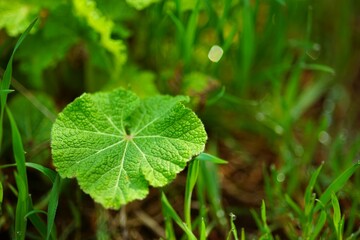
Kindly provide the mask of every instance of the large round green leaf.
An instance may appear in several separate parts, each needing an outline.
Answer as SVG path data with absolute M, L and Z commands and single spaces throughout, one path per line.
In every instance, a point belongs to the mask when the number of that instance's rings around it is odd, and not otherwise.
M 117 209 L 122 205 L 135 199 L 142 199 L 147 195 L 149 185 L 160 187 L 165 185 L 175 178 L 176 174 L 182 170 L 190 159 L 203 151 L 207 137 L 203 125 L 198 117 L 181 103 L 189 99 L 181 95 L 176 97 L 166 96 L 158 96 L 141 100 L 132 92 L 120 89 L 109 92 L 103 92 L 92 94 L 84 94 L 68 105 L 58 117 L 52 128 L 52 151 L 54 164 L 61 177 L 76 177 L 82 189 L 105 207 Z

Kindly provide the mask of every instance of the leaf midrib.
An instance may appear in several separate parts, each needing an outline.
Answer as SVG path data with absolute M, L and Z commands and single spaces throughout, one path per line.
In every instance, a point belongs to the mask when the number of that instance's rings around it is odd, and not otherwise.
M 95 153 L 84 158 L 78 161 L 77 160 L 75 164 L 78 164 L 87 159 L 104 151 L 117 145 L 120 144 L 126 140 L 123 139 L 113 144 L 99 150 Z

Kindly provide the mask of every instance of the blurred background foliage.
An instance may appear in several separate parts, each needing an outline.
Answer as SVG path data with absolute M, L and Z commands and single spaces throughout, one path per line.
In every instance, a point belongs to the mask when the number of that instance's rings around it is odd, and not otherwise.
M 230 161 L 225 167 L 210 167 L 220 183 L 223 204 L 227 213 L 231 211 L 238 216 L 237 225 L 255 233 L 256 227 L 248 209 L 259 207 L 263 198 L 267 202 L 268 218 L 273 231 L 284 237 L 296 236 L 299 230 L 290 226 L 289 222 L 296 226 L 284 196 L 289 196 L 301 205 L 305 188 L 314 170 L 324 161 L 324 166 L 316 188 L 319 193 L 337 176 L 359 159 L 360 145 L 359 125 L 360 57 L 360 1 L 292 0 L 135 0 L 47 0 L 0 0 L 0 67 L 3 72 L 18 37 L 35 17 L 39 18 L 36 26 L 21 46 L 15 56 L 13 88 L 18 91 L 10 95 L 9 103 L 21 131 L 28 159 L 51 167 L 49 140 L 51 123 L 56 115 L 65 105 L 84 92 L 91 92 L 122 87 L 131 89 L 143 97 L 159 94 L 185 94 L 192 97 L 191 104 L 203 121 L 209 134 L 208 151 Z M 359 228 L 359 196 L 360 173 L 356 173 L 338 196 L 346 218 L 345 233 L 350 234 Z M 212 62 L 207 55 L 214 44 L 220 46 L 224 52 L 219 62 Z M 72 205 L 73 225 L 79 227 L 80 218 L 91 218 Z M 5 221 L 11 216 L 11 211 L 0 218 L 2 229 L 10 227 Z M 2 153 L 5 160 L 8 151 L 6 133 Z M 101 219 L 111 217 L 110 213 L 100 212 Z M 181 176 L 178 181 L 174 186 L 182 186 Z M 85 197 L 78 193 L 75 202 Z M 156 204 L 151 196 L 146 203 Z M 181 194 L 181 189 L 173 190 L 175 194 Z M 96 228 L 100 231 L 104 226 L 98 224 Z M 70 233 L 81 230 L 67 229 Z

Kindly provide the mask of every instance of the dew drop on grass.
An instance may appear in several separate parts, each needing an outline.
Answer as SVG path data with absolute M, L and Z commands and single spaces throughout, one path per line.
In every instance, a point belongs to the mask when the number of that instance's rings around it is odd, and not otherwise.
M 310 58 L 314 60 L 318 59 L 319 55 L 320 57 L 321 45 L 317 43 L 314 43 L 312 46 L 312 48 L 306 51 L 306 53 Z
M 265 117 L 264 113 L 260 112 L 259 111 L 256 115 L 256 119 L 261 122 L 262 121 L 266 120 L 265 119 Z
M 319 142 L 325 145 L 327 145 L 330 141 L 330 135 L 325 131 L 321 131 L 318 136 L 318 138 Z
M 304 152 L 304 148 L 300 145 L 296 145 L 294 151 L 295 149 L 295 152 L 296 156 L 300 157 L 303 156 Z
M 283 173 L 278 173 L 276 178 L 279 183 L 280 181 L 280 183 L 285 181 L 285 174 Z
M 218 62 L 221 58 L 223 54 L 223 50 L 220 46 L 216 45 L 213 45 L 210 50 L 208 54 L 208 58 L 213 62 Z
M 321 45 L 317 43 L 314 43 L 313 45 L 313 49 L 316 51 L 320 51 L 321 49 Z
M 340 137 L 341 141 L 345 142 L 347 138 L 347 130 L 343 130 L 341 134 L 340 133 Z
M 284 129 L 279 125 L 277 125 L 277 127 L 276 125 L 274 129 L 275 133 L 277 133 L 278 135 L 282 135 L 284 131 Z
M 330 113 L 334 111 L 335 107 L 335 102 L 333 100 L 327 99 L 324 104 L 325 112 Z
M 216 210 L 216 216 L 219 218 L 225 217 L 223 216 L 225 215 L 223 210 L 218 210 L 217 212 Z

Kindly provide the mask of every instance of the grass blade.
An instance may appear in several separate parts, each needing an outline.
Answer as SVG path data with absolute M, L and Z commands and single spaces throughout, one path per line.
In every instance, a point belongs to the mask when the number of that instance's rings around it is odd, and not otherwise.
M 201 219 L 200 235 L 200 240 L 206 240 L 206 234 L 207 236 L 206 231 L 206 226 L 204 218 Z
M 0 97 L 2 95 L 6 95 L 12 92 L 14 92 L 14 90 L 10 89 L 3 89 L 5 90 L 0 90 Z
M 217 157 L 210 154 L 204 153 L 202 153 L 195 158 L 202 161 L 207 161 L 217 164 L 227 164 L 227 161 L 226 161 L 222 159 Z
M 241 240 L 246 240 L 245 233 L 245 231 L 243 227 L 241 230 Z
M 236 219 L 235 215 L 232 215 L 231 218 L 231 222 L 230 220 L 231 226 L 231 231 L 233 235 L 235 240 L 238 240 L 238 235 L 236 227 L 234 223 L 235 219 Z
M 335 75 L 335 70 L 332 68 L 328 66 L 320 64 L 304 64 L 303 67 L 304 69 L 309 70 L 320 71 L 331 74 L 331 75 Z
M 319 98 L 323 96 L 326 91 L 328 90 L 330 82 L 326 79 L 319 79 L 319 80 L 310 86 L 305 89 L 304 90 L 302 94 L 298 97 L 298 99 L 294 105 L 291 110 L 291 116 L 296 120 L 312 105 L 317 102 Z
M 174 232 L 173 225 L 171 217 L 167 216 L 166 213 L 162 213 L 164 214 L 165 222 L 165 233 L 166 239 L 172 240 L 176 240 L 176 238 Z
M 319 210 L 322 206 L 327 204 L 331 198 L 332 194 L 337 192 L 343 188 L 343 187 L 349 179 L 354 173 L 360 165 L 360 161 L 346 170 L 338 177 L 332 182 L 324 192 L 319 199 L 319 201 L 316 205 L 315 207 L 315 211 Z
M 249 80 L 248 78 L 253 62 L 255 51 L 255 30 L 253 18 L 253 10 L 249 0 L 243 0 L 243 11 L 242 18 L 243 24 L 242 29 L 243 29 L 239 44 L 241 50 L 240 55 L 241 53 L 241 60 L 242 66 L 241 71 L 242 81 L 237 81 L 237 85 L 241 92 L 244 94 Z
M 222 86 L 218 92 L 213 96 L 209 98 L 206 102 L 206 106 L 210 106 L 218 102 L 225 94 L 226 90 L 225 86 Z
M 16 208 L 15 221 L 15 231 L 14 238 L 18 240 L 22 240 L 25 239 L 25 236 L 27 225 L 26 215 L 28 211 L 28 200 L 27 187 L 23 177 L 15 172 L 15 180 L 17 185 L 18 191 L 18 199 Z
M 332 193 L 331 198 L 331 200 L 333 208 L 333 221 L 335 229 L 338 235 L 339 231 L 339 227 L 338 229 L 341 219 L 341 214 L 340 205 L 338 200 L 335 194 L 336 193 Z
M 266 201 L 262 200 L 261 209 L 261 218 L 263 226 L 263 231 L 265 235 L 271 236 L 271 232 L 270 228 L 269 228 L 267 223 L 266 208 L 265 202 Z
M 30 211 L 24 216 L 27 218 L 32 215 L 34 214 L 41 213 L 47 215 L 47 212 L 46 212 L 42 210 L 34 209 Z
M 181 37 L 184 34 L 185 30 L 185 29 L 180 19 L 176 17 L 173 13 L 169 12 L 168 14 L 170 18 L 174 23 L 177 29 L 177 31 Z
M 344 217 L 341 217 L 341 211 L 339 202 L 337 197 L 335 193 L 332 193 L 331 198 L 332 205 L 333 209 L 333 222 L 335 230 L 337 237 L 337 239 L 342 240 L 343 238 L 343 231 L 344 221 Z
M 30 162 L 25 162 L 26 167 L 29 167 L 37 170 L 42 173 L 50 179 L 52 183 L 54 182 L 57 175 L 57 173 L 51 169 L 45 167 L 39 164 Z M 16 162 L 15 164 L 5 164 L 0 166 L 0 169 L 11 167 L 15 167 L 17 166 Z
M 26 187 L 26 191 L 28 192 L 27 174 L 26 171 L 25 158 L 23 146 L 21 136 L 18 129 L 10 110 L 7 107 L 7 112 L 9 119 L 11 127 L 12 137 L 13 147 L 13 151 L 17 168 L 19 175 L 23 180 Z
M 16 167 L 16 163 L 12 163 L 14 164 L 5 164 L 0 166 L 0 169 L 2 169 L 10 167 Z
M 0 183 L 0 214 L 2 210 L 3 195 L 3 186 L 1 182 Z
M 9 60 L 2 79 L 0 83 L 0 92 L 1 90 L 0 99 L 0 150 L 2 145 L 3 128 L 3 124 L 4 112 L 8 93 L 12 91 L 9 89 L 11 81 L 12 75 L 12 64 L 15 52 L 21 44 L 27 35 L 33 27 L 37 20 L 37 17 L 29 26 L 22 35 L 21 35 L 16 44 Z
M 28 218 L 36 229 L 40 234 L 42 239 L 45 239 L 46 235 L 46 225 L 38 215 L 39 214 L 29 214 L 29 213 L 27 214 Z M 28 202 L 29 210 L 30 212 L 35 211 L 36 211 L 33 207 L 31 198 L 29 198 L 29 204 Z
M 10 85 L 12 76 L 12 64 L 15 53 L 25 38 L 31 30 L 37 21 L 37 18 L 33 20 L 33 21 L 28 27 L 25 31 L 20 37 L 14 47 L 13 51 L 9 60 L 3 76 L 3 78 L 0 85 L 1 88 L 0 89 L 3 90 L 9 90 Z M 3 115 L 3 113 L 5 106 L 7 95 L 5 94 L 1 96 L 1 112 Z
M 311 235 L 310 238 L 312 240 L 317 239 L 318 234 L 320 233 L 326 221 L 326 213 L 325 211 L 321 211 L 320 215 L 316 223 L 314 230 Z
M 256 211 L 257 210 L 251 209 L 250 208 L 250 212 L 256 224 L 257 228 L 262 229 L 262 223 L 258 214 Z
M 192 232 L 187 226 L 181 219 L 171 205 L 168 200 L 165 194 L 163 192 L 161 198 L 161 199 L 163 210 L 166 216 L 171 217 L 177 224 L 186 234 L 190 240 L 196 240 L 196 238 L 194 234 Z
M 201 183 L 198 187 L 203 189 L 201 191 L 207 194 L 207 198 L 210 202 L 210 209 L 213 214 L 218 222 L 225 228 L 227 224 L 227 219 L 221 202 L 222 196 L 220 191 L 221 187 L 218 167 L 213 161 L 200 161 L 200 174 L 198 184 Z M 211 158 L 214 156 L 206 154 L 204 155 L 199 155 L 207 157 L 210 156 Z M 201 202 L 199 198 L 200 194 L 197 195 L 199 202 Z M 205 199 L 203 202 L 204 206 L 206 206 Z M 205 212 L 207 210 L 202 210 Z M 220 160 L 222 159 L 217 159 Z
M 292 199 L 291 198 L 288 194 L 285 194 L 285 199 L 286 203 L 290 206 L 292 210 L 296 212 L 297 216 L 301 216 L 303 212 L 296 202 Z
M 316 183 L 317 178 L 323 166 L 323 164 L 322 163 L 314 173 L 313 173 L 308 185 L 305 191 L 305 197 L 304 195 L 305 201 L 305 205 L 309 204 L 311 200 L 312 197 L 311 197 L 314 187 Z
M 238 240 L 238 235 L 236 227 L 234 223 L 234 221 L 236 218 L 236 216 L 232 213 L 230 213 L 230 222 L 231 228 L 229 233 L 227 237 L 227 240 L 230 240 L 231 239 L 231 235 L 233 235 L 234 239 L 237 240 Z
M 192 12 L 189 19 L 185 32 L 184 45 L 184 61 L 187 66 L 190 62 L 193 51 L 193 47 L 195 39 L 196 31 L 198 20 L 200 8 L 200 0 L 196 0 L 195 7 Z
M 188 227 L 188 228 L 192 229 L 191 220 L 191 200 L 192 194 L 195 184 L 196 184 L 199 172 L 199 161 L 196 157 L 194 160 L 190 162 L 188 170 L 188 174 L 186 180 L 185 196 L 184 203 L 184 211 L 185 221 Z
M 306 188 L 304 197 L 304 201 L 305 215 L 306 217 L 310 216 L 313 212 L 316 195 L 313 191 L 314 188 L 318 177 L 322 169 L 323 165 L 324 164 L 321 164 L 314 173 L 313 173 L 308 185 Z
M 61 179 L 59 175 L 57 174 L 50 193 L 50 197 L 48 207 L 47 230 L 47 235 L 46 240 L 50 239 L 52 228 L 53 230 L 54 225 L 55 217 L 58 204 L 58 201 L 61 188 Z
M 56 179 L 57 175 L 57 173 L 51 169 L 45 167 L 41 165 L 36 163 L 26 162 L 25 164 L 26 166 L 37 170 L 42 173 L 50 179 L 53 184 Z
M 25 239 L 26 225 L 27 225 L 26 216 L 30 202 L 29 201 L 28 187 L 27 176 L 25 162 L 25 158 L 23 146 L 20 134 L 14 119 L 12 115 L 10 109 L 6 108 L 11 127 L 13 147 L 13 152 L 17 168 L 17 174 L 15 171 L 15 178 L 18 190 L 18 200 L 16 209 L 15 228 L 15 239 Z

